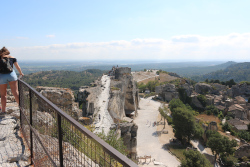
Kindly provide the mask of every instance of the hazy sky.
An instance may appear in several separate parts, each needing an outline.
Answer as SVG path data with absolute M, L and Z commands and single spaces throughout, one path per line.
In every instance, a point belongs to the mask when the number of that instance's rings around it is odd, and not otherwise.
M 5 46 L 10 50 L 11 54 L 19 59 L 68 59 L 75 60 L 98 59 L 154 59 L 177 60 L 234 60 L 239 61 L 246 60 L 250 60 L 250 12 L 249 8 L 250 4 L 250 0 L 170 0 L 115 0 L 111 1 L 107 0 L 40 0 L 7 0 L 1 2 L 0 19 L 1 17 L 0 36 L 0 47 Z

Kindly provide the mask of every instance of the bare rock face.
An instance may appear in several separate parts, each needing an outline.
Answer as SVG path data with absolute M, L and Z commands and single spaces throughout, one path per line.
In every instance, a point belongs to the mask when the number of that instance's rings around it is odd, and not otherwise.
M 227 86 L 216 83 L 213 83 L 211 84 L 212 88 L 211 93 L 215 95 L 221 95 L 225 93 L 227 91 L 228 87 Z
M 129 115 L 127 116 L 132 115 L 136 116 L 137 114 L 137 109 L 139 104 L 139 100 L 138 91 L 136 88 L 135 82 L 133 80 L 131 73 L 122 73 L 121 74 L 122 68 L 117 68 L 115 71 L 115 78 L 119 78 L 117 79 L 113 79 L 112 78 L 110 88 L 111 86 L 110 97 L 110 98 L 108 106 L 109 111 L 113 118 L 121 120 L 124 116 Z M 119 69 L 119 75 L 117 75 L 116 70 Z M 124 72 L 126 72 L 129 70 L 124 70 Z
M 193 86 L 190 84 L 186 83 L 181 85 L 180 84 L 181 88 L 184 88 L 186 92 L 187 96 L 191 96 L 191 95 L 193 91 Z
M 193 104 L 196 108 L 200 109 L 204 109 L 204 107 L 199 100 L 198 101 L 197 95 L 193 95 L 191 96 L 192 100 L 192 106 Z
M 197 83 L 195 86 L 195 91 L 200 94 L 202 94 L 211 93 L 213 89 L 211 85 L 204 83 Z
M 124 116 L 125 118 L 125 108 L 124 110 L 125 103 L 125 97 L 124 93 L 118 90 L 111 90 L 110 95 L 110 100 L 109 102 L 108 109 L 112 117 L 113 118 L 121 120 Z
M 229 89 L 228 94 L 229 92 L 229 96 L 233 97 L 245 95 L 246 96 L 250 96 L 250 85 L 248 85 L 245 83 L 241 84 L 233 85 L 231 89 Z
M 245 144 L 241 146 L 235 151 L 234 156 L 237 158 L 241 158 L 245 156 L 245 157 L 250 158 L 249 149 L 250 151 L 250 144 Z
M 78 119 L 79 116 L 81 116 L 81 112 L 79 109 L 78 104 L 74 102 L 75 100 L 73 93 L 70 89 L 65 88 L 47 87 L 37 87 L 37 91 L 39 92 L 53 103 L 67 113 L 72 116 L 76 119 Z
M 164 85 L 158 86 L 154 89 L 156 89 L 156 93 L 160 95 L 158 96 L 161 96 L 164 100 L 169 102 L 170 101 L 174 98 L 179 98 L 179 94 L 177 90 L 177 89 L 174 84 L 166 84 Z
M 137 134 L 138 126 L 137 125 L 133 123 L 128 123 L 128 122 L 126 123 L 121 123 L 120 125 L 121 135 L 122 139 L 123 137 L 124 143 L 127 147 L 128 151 L 133 154 L 136 154 L 137 141 L 136 136 L 137 138 Z
M 169 102 L 170 101 L 174 98 L 179 98 L 179 94 L 178 89 L 181 88 L 185 90 L 187 96 L 191 96 L 191 95 L 193 91 L 193 86 L 187 81 L 183 79 L 181 79 L 180 82 L 179 88 L 177 87 L 173 84 L 167 84 L 158 86 L 155 88 L 155 92 L 164 100 Z

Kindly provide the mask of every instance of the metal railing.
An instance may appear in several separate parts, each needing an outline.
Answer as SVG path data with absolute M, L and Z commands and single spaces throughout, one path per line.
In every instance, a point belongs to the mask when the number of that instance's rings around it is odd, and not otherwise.
M 20 123 L 23 136 L 31 152 L 31 163 L 35 166 L 61 166 L 59 167 L 68 166 L 133 166 L 137 166 L 135 163 L 119 152 L 94 134 L 47 99 L 26 83 L 20 79 L 18 79 L 20 106 Z

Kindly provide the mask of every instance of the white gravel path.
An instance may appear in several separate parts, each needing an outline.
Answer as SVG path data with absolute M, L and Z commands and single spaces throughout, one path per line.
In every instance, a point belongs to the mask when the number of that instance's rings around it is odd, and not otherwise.
M 101 79 L 102 85 L 102 91 L 98 98 L 98 102 L 99 112 L 98 112 L 94 123 L 96 128 L 94 132 L 96 133 L 102 132 L 102 129 L 106 135 L 109 131 L 112 124 L 114 123 L 113 120 L 108 111 L 109 94 L 110 88 L 110 77 L 106 75 L 103 75 Z M 99 113 L 100 115 L 100 121 L 99 118 Z
M 155 159 L 155 161 L 163 163 L 164 166 L 172 167 L 176 167 L 181 164 L 180 163 L 176 158 L 175 156 L 171 155 L 168 151 L 163 149 L 163 145 L 160 142 L 158 138 L 155 134 L 157 129 L 156 130 L 156 126 L 153 127 L 152 125 L 154 121 L 157 121 L 158 112 L 158 108 L 161 106 L 160 102 L 152 101 L 150 97 L 146 99 L 142 98 L 140 100 L 140 105 L 139 103 L 140 108 L 138 111 L 138 115 L 135 119 L 134 121 L 138 126 L 139 127 L 137 133 L 137 153 L 140 158 L 140 156 L 144 157 L 145 155 L 150 156 L 151 154 L 152 159 Z M 147 161 L 148 163 L 140 163 L 139 166 L 156 166 L 151 162 L 150 164 L 148 159 Z M 141 162 L 144 162 L 144 160 L 141 160 Z

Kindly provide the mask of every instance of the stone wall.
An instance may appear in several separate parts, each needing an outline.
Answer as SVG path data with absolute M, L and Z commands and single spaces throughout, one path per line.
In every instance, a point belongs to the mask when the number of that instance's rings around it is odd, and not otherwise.
M 119 78 L 123 77 L 124 74 L 131 74 L 131 68 L 125 67 L 118 67 L 120 68 L 116 68 L 115 71 L 115 79 L 121 79 Z

